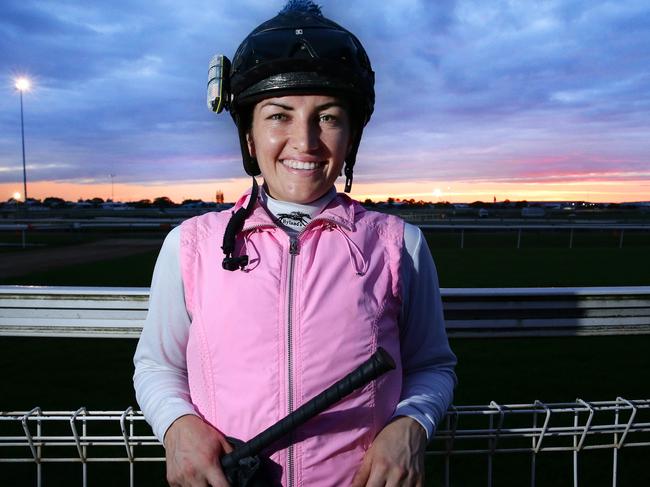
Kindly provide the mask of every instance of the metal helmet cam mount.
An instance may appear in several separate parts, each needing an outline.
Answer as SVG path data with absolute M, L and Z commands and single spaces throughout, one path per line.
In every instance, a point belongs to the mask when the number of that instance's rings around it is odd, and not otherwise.
M 279 14 L 255 28 L 239 46 L 231 63 L 225 55 L 214 56 L 209 66 L 208 93 L 208 107 L 217 114 L 224 110 L 228 110 L 237 126 L 244 168 L 247 174 L 254 177 L 260 174 L 259 164 L 249 153 L 246 137 L 252 122 L 252 109 L 257 102 L 265 98 L 290 95 L 324 93 L 343 98 L 349 104 L 352 132 L 352 144 L 345 161 L 345 192 L 350 192 L 353 178 L 353 170 L 363 130 L 373 113 L 375 100 L 374 75 L 369 59 L 361 43 L 351 32 L 323 16 L 319 7 L 310 0 L 290 0 Z M 235 235 L 241 227 L 229 235 Z M 227 248 L 235 248 L 232 242 Z

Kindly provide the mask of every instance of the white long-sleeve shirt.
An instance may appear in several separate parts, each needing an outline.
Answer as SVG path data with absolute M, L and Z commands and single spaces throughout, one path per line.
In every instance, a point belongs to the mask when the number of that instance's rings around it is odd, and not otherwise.
M 408 416 L 421 423 L 430 439 L 451 402 L 456 381 L 454 370 L 456 359 L 449 346 L 444 326 L 441 298 L 435 266 L 422 232 L 415 226 L 406 223 L 404 231 L 404 247 L 400 272 L 402 301 L 402 311 L 399 319 L 401 355 L 404 376 L 401 397 L 393 416 Z M 175 227 L 166 237 L 156 263 L 152 280 L 147 318 L 134 357 L 135 370 L 134 383 L 138 403 L 158 439 L 162 442 L 166 431 L 177 418 L 187 414 L 197 414 L 191 402 L 186 367 L 186 348 L 191 322 L 185 306 L 180 260 L 180 227 Z M 301 205 L 274 200 L 262 192 L 262 201 L 268 210 L 288 232 L 295 232 L 320 212 L 336 194 L 333 190 L 322 198 L 308 205 Z

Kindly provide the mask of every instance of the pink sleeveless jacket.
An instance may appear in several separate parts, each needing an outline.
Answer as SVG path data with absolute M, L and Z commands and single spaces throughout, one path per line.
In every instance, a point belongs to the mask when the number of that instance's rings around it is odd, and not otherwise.
M 400 311 L 399 270 L 403 241 L 403 222 L 396 217 L 368 211 L 345 195 L 339 195 L 294 239 L 277 227 L 265 209 L 258 204 L 237 238 L 235 255 L 248 254 L 250 262 L 243 272 L 222 270 L 222 238 L 232 212 L 210 213 L 184 221 L 181 230 L 181 262 L 186 304 L 192 321 L 186 356 L 192 402 L 204 419 L 226 435 L 248 440 L 338 380 L 369 357 L 381 345 L 396 359 L 398 367 L 305 424 L 293 435 L 294 445 L 276 452 L 270 457 L 282 467 L 282 486 L 348 486 L 371 442 L 390 418 L 400 397 L 402 376 L 400 360 L 398 317 Z M 246 204 L 246 194 L 235 207 Z

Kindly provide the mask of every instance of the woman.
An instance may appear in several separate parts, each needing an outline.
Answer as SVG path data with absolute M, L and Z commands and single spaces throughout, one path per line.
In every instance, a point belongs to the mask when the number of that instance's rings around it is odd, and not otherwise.
M 398 362 L 397 369 L 355 393 L 301 427 L 286 444 L 278 445 L 270 458 L 280 466 L 278 480 L 285 486 L 326 486 L 423 485 L 424 448 L 451 401 L 455 380 L 455 358 L 447 343 L 435 268 L 421 231 L 395 217 L 366 210 L 345 195 L 337 194 L 333 184 L 343 171 L 350 192 L 356 155 L 363 129 L 374 109 L 374 74 L 362 45 L 353 34 L 326 18 L 310 0 L 290 1 L 280 14 L 257 27 L 240 46 L 211 107 L 217 112 L 225 105 L 238 127 L 245 170 L 250 176 L 262 175 L 265 182 L 258 195 L 257 183 L 237 203 L 233 212 L 211 213 L 190 219 L 169 233 L 158 258 L 152 282 L 149 313 L 134 359 L 136 369 L 134 380 L 139 405 L 166 450 L 168 480 L 172 486 L 227 486 L 217 458 L 232 449 L 225 435 L 246 440 L 286 415 L 365 360 L 382 345 Z

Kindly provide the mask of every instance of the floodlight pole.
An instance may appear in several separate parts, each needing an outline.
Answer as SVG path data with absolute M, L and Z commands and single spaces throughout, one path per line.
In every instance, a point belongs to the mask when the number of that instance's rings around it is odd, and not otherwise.
M 25 208 L 27 208 L 27 193 L 26 170 L 25 146 L 24 125 L 23 102 L 23 89 L 19 89 L 20 95 L 21 119 L 21 125 L 22 147 L 22 152 L 23 174 L 24 194 L 24 198 Z

